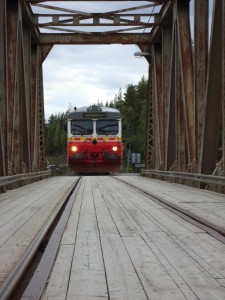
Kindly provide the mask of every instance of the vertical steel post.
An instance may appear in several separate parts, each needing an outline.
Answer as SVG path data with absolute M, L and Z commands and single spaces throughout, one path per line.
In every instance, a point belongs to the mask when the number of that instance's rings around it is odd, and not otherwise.
M 201 172 L 200 162 L 201 148 L 202 136 L 202 132 L 204 121 L 204 115 L 205 111 L 204 109 L 205 105 L 206 85 L 207 74 L 208 66 L 208 32 L 209 4 L 209 0 L 196 0 L 194 8 L 195 8 L 194 17 L 194 49 L 195 83 L 195 93 L 196 115 L 196 146 L 197 158 L 196 156 L 197 171 Z
M 183 104 L 185 121 L 186 127 L 187 154 L 189 167 L 189 171 L 195 171 L 196 153 L 196 146 L 195 139 L 196 141 L 195 131 L 195 110 L 193 78 L 193 68 L 192 49 L 192 45 L 190 29 L 190 19 L 189 10 L 190 0 L 177 0 L 177 8 L 178 34 L 179 52 L 181 71 L 182 93 Z
M 182 74 L 181 63 L 179 55 L 179 49 L 178 38 L 176 38 L 175 43 L 175 74 L 176 72 L 175 79 L 176 83 L 175 84 L 175 99 L 176 113 L 175 111 L 176 117 L 176 170 L 179 171 L 185 172 L 187 169 L 187 159 L 188 161 L 186 150 L 186 130 L 185 125 L 186 127 L 185 118 L 185 110 L 183 97 Z
M 222 38 L 223 36 L 222 45 L 222 84 L 222 104 L 223 114 L 222 118 L 223 126 L 223 133 L 222 137 L 223 141 L 223 174 L 225 177 L 225 3 L 223 0 L 222 17 Z
M 221 102 L 222 94 L 222 38 L 222 23 L 223 1 L 219 0 L 215 0 L 214 5 L 211 39 L 209 61 L 209 68 L 207 82 L 206 102 L 205 113 L 205 119 L 203 131 L 203 138 L 201 156 L 202 154 L 201 165 L 201 170 L 203 174 L 212 174 L 215 169 L 217 160 L 218 141 L 219 135 L 219 126 L 221 118 L 221 112 L 222 104 Z
M 176 84 L 176 66 L 175 68 L 176 60 L 176 20 L 174 20 L 172 34 L 171 55 L 171 59 L 170 61 L 171 65 L 170 70 L 171 68 L 170 77 L 170 86 L 169 103 L 167 104 L 166 119 L 168 120 L 167 124 L 166 141 L 167 141 L 166 148 L 166 165 L 165 169 L 170 170 L 174 165 L 176 161 L 176 143 L 175 112 L 175 104 L 176 90 L 175 92 Z
M 1 7 L 0 12 L 0 176 L 4 176 L 7 175 L 7 162 L 8 158 L 7 153 L 7 97 L 7 92 L 8 88 L 7 83 L 7 68 L 8 70 L 7 63 L 7 31 L 6 8 L 6 0 L 0 0 Z
M 162 43 L 158 43 L 154 45 L 154 80 L 154 101 L 155 123 L 155 166 L 157 169 L 163 167 L 162 165 L 164 154 L 164 142 L 163 144 L 164 137 L 163 139 L 164 133 L 164 121 L 163 123 L 164 115 L 164 111 L 162 87 Z
M 8 156 L 8 174 L 10 175 L 16 173 L 17 171 L 15 167 L 19 169 L 19 167 L 16 163 L 13 155 L 15 150 L 14 143 L 15 143 L 14 139 L 15 123 L 14 125 L 15 117 L 15 109 L 16 93 L 16 89 L 18 86 L 18 82 L 16 86 L 16 78 L 18 79 L 17 69 L 18 65 L 18 55 L 19 51 L 18 46 L 18 3 L 11 1 L 7 1 L 7 46 L 8 54 L 7 58 L 8 64 L 8 99 L 7 130 L 7 134 Z
M 163 27 L 162 38 L 162 52 L 163 68 L 162 72 L 163 82 L 163 95 L 162 97 L 164 102 L 163 121 L 164 126 L 163 147 L 164 147 L 163 152 L 163 157 L 164 169 L 166 169 L 167 153 L 168 141 L 167 137 L 169 120 L 169 115 L 168 113 L 170 101 L 170 87 L 171 79 L 172 61 L 171 56 L 172 58 L 172 23 L 171 21 L 171 25 L 165 26 Z
M 39 87 L 38 100 L 37 98 L 38 104 L 38 121 L 39 139 L 39 148 L 38 146 L 39 152 L 39 161 L 38 159 L 39 166 L 39 170 L 44 170 L 46 167 L 46 145 L 45 130 L 44 111 L 44 99 L 43 80 L 43 73 L 41 61 L 39 61 L 39 76 L 38 81 Z
M 31 165 L 31 131 L 30 133 L 31 128 L 30 123 L 31 125 L 30 105 L 31 107 L 31 87 L 30 89 L 31 83 L 31 32 L 30 28 L 24 25 L 23 28 L 23 38 L 22 42 L 23 48 L 23 61 L 24 83 L 24 94 L 22 98 L 23 119 L 23 123 L 22 128 L 24 128 L 23 136 L 25 136 L 25 138 L 23 138 L 23 160 L 26 168 L 30 173 L 32 168 Z
M 31 110 L 31 125 L 30 123 L 31 128 L 30 132 L 31 148 L 31 153 L 32 171 L 38 171 L 38 153 L 39 137 L 37 119 L 37 112 L 38 106 L 37 108 L 38 88 L 38 80 L 39 76 L 38 71 L 39 73 L 38 62 L 38 46 L 37 44 L 33 44 L 31 50 L 31 102 L 30 106 Z
M 153 62 L 149 61 L 148 80 L 148 86 L 147 105 L 147 111 L 146 118 L 147 116 L 146 129 L 146 168 L 149 169 L 153 169 L 155 168 L 154 159 L 154 122 L 153 103 L 153 68 L 152 63 Z

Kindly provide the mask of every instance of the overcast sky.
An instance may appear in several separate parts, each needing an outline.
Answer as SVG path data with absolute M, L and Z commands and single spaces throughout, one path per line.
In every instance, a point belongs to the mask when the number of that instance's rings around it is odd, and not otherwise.
M 136 46 L 110 45 L 101 45 L 91 46 L 55 46 L 54 47 L 44 63 L 43 67 L 44 73 L 44 88 L 45 110 L 46 119 L 53 113 L 65 112 L 68 108 L 70 104 L 77 107 L 94 104 L 99 100 L 103 102 L 113 100 L 119 89 L 125 90 L 126 86 L 131 83 L 137 84 L 143 75 L 147 78 L 148 68 L 147 61 L 143 58 L 135 58 L 134 53 L 139 50 Z
M 128 84 L 137 84 L 142 76 L 148 77 L 148 64 L 145 58 L 137 58 L 133 55 L 136 51 L 140 51 L 138 47 L 134 45 L 130 46 L 120 45 L 98 45 L 92 46 L 88 45 L 82 46 L 74 46 L 70 45 L 60 46 L 53 46 L 53 48 L 43 64 L 44 80 L 45 119 L 47 119 L 52 114 L 66 112 L 70 104 L 77 107 L 94 104 L 99 100 L 103 102 L 113 100 L 120 88 L 124 92 Z M 89 2 L 79 3 L 79 10 L 86 11 L 90 5 L 90 12 L 97 12 L 114 10 L 129 6 L 135 6 L 134 2 L 128 5 L 128 2 L 114 4 L 108 2 L 103 5 L 103 3 L 94 5 Z M 41 8 L 34 8 L 34 12 L 42 12 Z M 48 3 L 52 5 L 59 6 L 59 2 L 52 3 Z M 137 5 L 146 4 L 146 2 L 140 3 Z M 64 6 L 62 1 L 61 7 Z M 68 4 L 65 6 L 68 8 Z

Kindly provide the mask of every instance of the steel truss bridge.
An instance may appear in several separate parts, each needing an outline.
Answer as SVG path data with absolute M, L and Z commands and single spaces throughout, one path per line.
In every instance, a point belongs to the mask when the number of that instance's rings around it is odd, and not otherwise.
M 225 120 L 225 0 L 192 0 L 124 1 L 109 0 L 105 1 L 86 0 L 54 1 L 22 0 L 0 0 L 0 169 L 0 176 L 42 171 L 45 167 L 45 140 L 43 83 L 42 64 L 54 45 L 62 44 L 77 45 L 118 44 L 136 44 L 149 63 L 149 82 L 147 118 L 146 169 L 205 174 L 218 174 L 224 176 Z M 102 3 L 102 11 L 94 11 L 96 3 Z M 212 13 L 209 9 L 209 3 L 213 4 Z M 110 11 L 106 6 L 115 7 Z

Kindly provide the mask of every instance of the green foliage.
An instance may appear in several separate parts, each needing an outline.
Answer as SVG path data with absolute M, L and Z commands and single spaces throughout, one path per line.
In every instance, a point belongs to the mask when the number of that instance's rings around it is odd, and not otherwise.
M 47 139 L 46 137 L 47 142 L 46 144 L 47 156 L 66 156 L 67 138 L 67 134 L 65 130 L 64 131 L 64 127 L 67 122 L 67 116 L 68 112 L 64 113 L 63 113 L 55 115 L 52 114 L 49 118 L 46 124 L 46 131 Z
M 107 106 L 118 109 L 121 112 L 122 116 L 123 127 L 125 128 L 123 131 L 123 141 L 126 151 L 126 145 L 130 142 L 133 146 L 132 152 L 141 153 L 142 159 L 143 161 L 145 157 L 146 131 L 146 121 L 147 99 L 147 80 L 143 76 L 137 85 L 129 84 L 126 88 L 124 95 L 122 95 L 121 88 L 116 96 L 115 95 L 114 101 L 109 102 L 111 103 L 106 102 Z

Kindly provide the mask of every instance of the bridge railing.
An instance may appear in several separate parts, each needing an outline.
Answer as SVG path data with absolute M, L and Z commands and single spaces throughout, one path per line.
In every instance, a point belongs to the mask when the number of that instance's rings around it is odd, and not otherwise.
M 5 191 L 7 186 L 8 190 L 9 189 L 15 188 L 23 185 L 29 183 L 46 178 L 51 176 L 51 171 L 39 171 L 41 172 L 37 172 L 20 174 L 9 176 L 0 177 L 0 193 Z
M 206 189 L 222 193 L 225 193 L 225 177 L 223 176 L 208 175 L 196 173 L 192 173 L 178 172 L 171 171 L 149 170 L 142 170 L 141 173 L 144 176 L 153 178 L 157 179 L 166 180 L 174 182 L 188 185 L 199 188 Z

